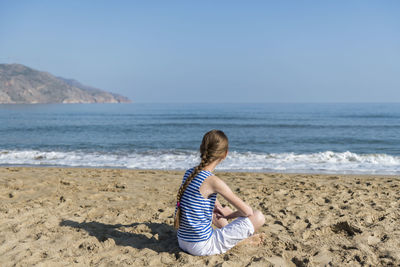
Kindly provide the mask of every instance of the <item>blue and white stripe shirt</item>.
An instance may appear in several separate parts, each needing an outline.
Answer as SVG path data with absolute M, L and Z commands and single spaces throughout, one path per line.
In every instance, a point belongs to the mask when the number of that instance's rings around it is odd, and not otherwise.
M 184 192 L 180 202 L 181 213 L 180 224 L 177 234 L 178 238 L 184 241 L 191 242 L 198 242 L 208 240 L 211 236 L 213 232 L 212 223 L 212 216 L 217 194 L 212 194 L 207 200 L 202 196 L 199 189 L 204 180 L 208 177 L 213 175 L 211 172 L 202 170 L 191 182 Z M 183 178 L 182 185 L 187 178 L 194 170 L 192 167 L 191 169 L 187 170 Z

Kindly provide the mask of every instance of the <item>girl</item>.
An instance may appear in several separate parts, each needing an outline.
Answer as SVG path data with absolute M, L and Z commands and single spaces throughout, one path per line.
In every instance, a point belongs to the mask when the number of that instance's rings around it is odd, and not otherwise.
M 205 133 L 200 147 L 201 161 L 199 165 L 186 171 L 180 188 L 177 195 L 177 205 L 175 215 L 175 221 L 174 226 L 178 229 L 177 233 L 179 245 L 181 249 L 193 255 L 210 255 L 223 253 L 230 249 L 240 241 L 253 235 L 255 231 L 261 227 L 265 221 L 264 217 L 260 211 L 255 211 L 232 192 L 226 183 L 212 173 L 217 165 L 223 161 L 226 157 L 228 152 L 228 140 L 226 136 L 222 131 L 217 130 L 213 130 Z M 238 210 L 234 211 L 227 207 L 223 208 L 217 199 L 217 194 L 221 195 Z M 228 219 L 234 219 L 237 219 L 228 224 Z M 212 223 L 217 227 L 215 230 L 211 226 Z

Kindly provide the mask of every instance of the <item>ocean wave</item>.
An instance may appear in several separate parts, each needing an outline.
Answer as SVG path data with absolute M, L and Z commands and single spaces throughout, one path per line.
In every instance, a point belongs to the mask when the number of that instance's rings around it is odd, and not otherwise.
M 216 169 L 220 171 L 281 172 L 324 173 L 365 174 L 400 174 L 400 156 L 395 156 L 384 154 L 360 154 L 349 152 L 338 152 L 326 151 L 324 152 L 304 154 L 290 153 L 271 153 L 271 154 L 248 152 L 231 152 L 226 160 Z M 108 153 L 77 151 L 50 151 L 28 150 L 0 150 L 0 165 L 31 165 L 54 166 L 87 167 L 105 167 L 139 169 L 182 170 L 198 164 L 199 160 L 199 153 L 192 151 L 168 150 L 153 150 L 144 152 L 120 153 Z

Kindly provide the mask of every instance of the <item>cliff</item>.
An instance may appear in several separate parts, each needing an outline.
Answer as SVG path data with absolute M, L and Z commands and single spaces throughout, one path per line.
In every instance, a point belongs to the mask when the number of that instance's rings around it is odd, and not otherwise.
M 47 103 L 127 103 L 132 102 L 126 97 L 81 84 L 77 81 L 54 76 L 46 72 L 38 71 L 20 64 L 0 64 L 0 104 Z

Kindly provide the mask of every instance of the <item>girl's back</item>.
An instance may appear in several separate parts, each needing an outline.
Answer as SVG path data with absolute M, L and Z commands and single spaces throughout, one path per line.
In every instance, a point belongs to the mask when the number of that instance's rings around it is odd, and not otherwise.
M 181 213 L 181 219 L 180 226 L 178 230 L 178 237 L 184 241 L 193 242 L 197 242 L 206 240 L 212 235 L 212 226 L 211 228 L 213 211 L 217 194 L 212 194 L 207 200 L 202 196 L 199 189 L 205 179 L 213 174 L 209 171 L 202 170 L 197 176 L 195 176 L 185 191 L 180 201 Z M 182 184 L 186 181 L 187 177 L 194 171 L 194 168 L 187 170 L 183 178 Z

